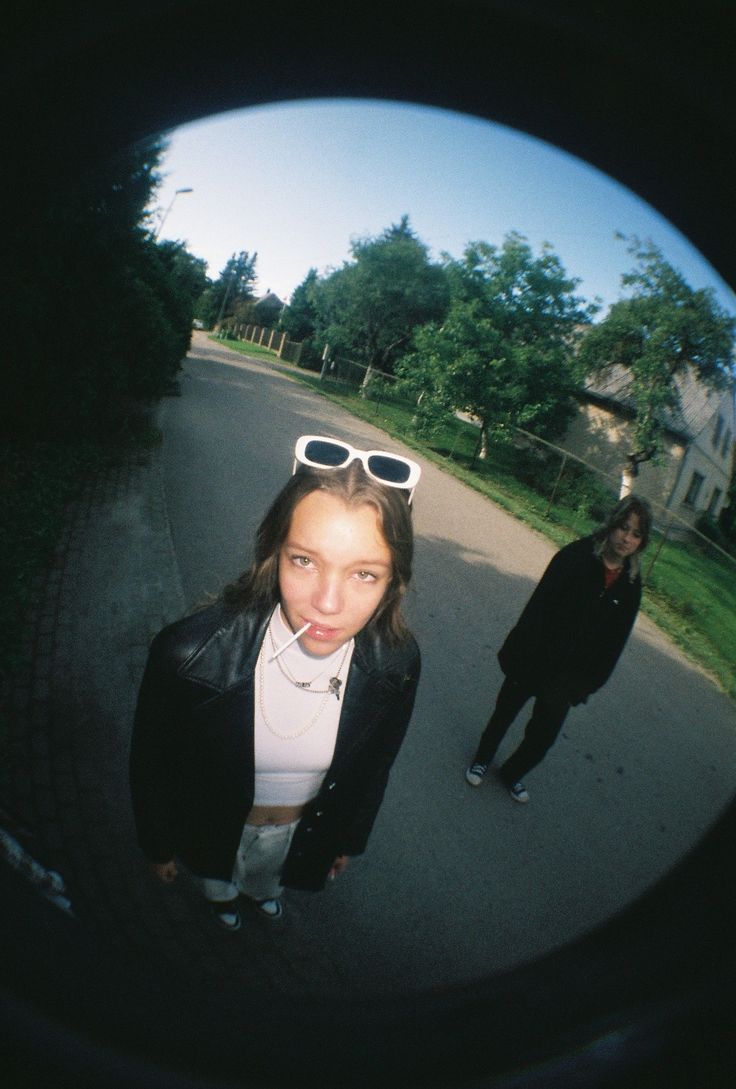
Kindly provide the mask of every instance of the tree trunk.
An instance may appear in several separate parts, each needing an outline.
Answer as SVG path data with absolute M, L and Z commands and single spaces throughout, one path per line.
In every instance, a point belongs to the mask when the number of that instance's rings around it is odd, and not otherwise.
M 375 369 L 373 363 L 370 363 L 367 369 L 360 388 L 360 397 L 366 397 L 368 393 L 368 389 Z
M 634 482 L 636 475 L 635 471 L 632 471 L 631 467 L 627 465 L 623 470 L 621 477 L 621 482 L 620 486 L 619 499 L 623 499 L 629 495 L 633 490 Z
M 622 472 L 619 500 L 631 494 L 634 489 L 636 479 L 639 474 L 639 465 L 652 459 L 656 452 L 656 447 L 650 447 L 649 449 L 629 454 L 627 458 L 626 464 Z

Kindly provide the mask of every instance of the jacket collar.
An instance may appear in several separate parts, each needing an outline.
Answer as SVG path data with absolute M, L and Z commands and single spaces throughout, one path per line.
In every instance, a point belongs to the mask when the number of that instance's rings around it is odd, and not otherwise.
M 212 624 L 204 638 L 183 664 L 179 672 L 188 679 L 220 693 L 243 686 L 252 678 L 272 609 L 237 611 L 219 604 L 212 607 Z
M 229 707 L 236 716 L 243 714 L 242 708 L 251 706 L 246 694 L 252 689 L 258 655 L 266 633 L 272 609 L 234 612 L 219 605 L 212 607 L 208 632 L 178 671 L 188 680 L 211 690 L 213 702 L 208 701 L 211 707 Z M 392 654 L 380 637 L 362 632 L 357 635 L 343 697 L 343 704 L 331 774 L 342 765 L 354 748 L 371 735 L 371 727 L 385 702 L 394 696 L 393 685 L 385 675 L 386 669 L 397 671 L 398 662 L 391 662 Z
M 235 611 L 219 603 L 210 609 L 212 620 L 205 635 L 178 671 L 189 680 L 221 693 L 231 689 L 247 687 L 252 680 L 261 646 L 265 636 L 272 611 L 271 607 Z M 381 638 L 363 631 L 356 636 L 349 676 L 352 683 L 354 672 L 367 677 L 376 672 L 383 673 L 392 655 Z M 359 687 L 353 683 L 351 688 Z

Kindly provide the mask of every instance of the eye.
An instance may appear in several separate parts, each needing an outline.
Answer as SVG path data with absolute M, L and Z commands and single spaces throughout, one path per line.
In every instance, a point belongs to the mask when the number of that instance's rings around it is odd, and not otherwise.
M 368 583 L 370 582 L 374 582 L 377 580 L 377 576 L 373 573 L 365 570 L 361 570 L 356 573 L 356 577 L 359 581 Z
M 291 562 L 298 567 L 304 569 L 311 567 L 312 563 L 311 559 L 307 556 L 303 555 L 293 555 L 291 558 Z

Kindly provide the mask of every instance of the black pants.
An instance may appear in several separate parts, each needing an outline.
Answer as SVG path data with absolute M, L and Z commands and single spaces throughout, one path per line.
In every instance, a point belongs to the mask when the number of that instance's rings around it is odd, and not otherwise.
M 480 740 L 473 762 L 490 764 L 504 736 L 526 702 L 530 699 L 535 698 L 532 716 L 527 724 L 522 742 L 500 769 L 500 775 L 504 783 L 510 787 L 541 761 L 558 736 L 570 707 L 568 702 L 533 695 L 514 680 L 506 678 L 499 692 L 493 713 Z

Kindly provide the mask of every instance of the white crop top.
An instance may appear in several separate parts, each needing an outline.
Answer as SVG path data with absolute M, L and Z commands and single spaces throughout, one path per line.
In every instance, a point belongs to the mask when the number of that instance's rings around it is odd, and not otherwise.
M 354 645 L 353 640 L 325 658 L 307 654 L 296 641 L 271 662 L 273 655 L 292 635 L 277 606 L 271 618 L 258 658 L 255 675 L 255 794 L 253 804 L 258 806 L 301 805 L 315 797 L 332 761 L 343 702 L 343 696 Z M 337 675 L 341 681 L 338 700 L 329 689 L 329 679 Z M 300 688 L 291 679 L 308 683 L 310 687 Z

